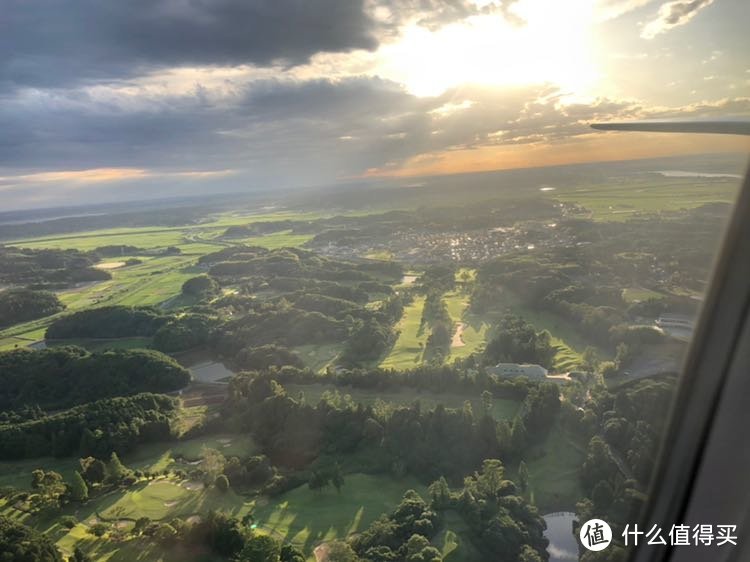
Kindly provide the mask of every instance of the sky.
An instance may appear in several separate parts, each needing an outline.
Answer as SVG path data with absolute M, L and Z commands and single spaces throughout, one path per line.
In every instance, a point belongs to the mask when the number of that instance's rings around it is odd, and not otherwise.
M 0 35 L 0 209 L 8 209 L 262 189 L 280 189 L 416 176 L 700 153 L 748 151 L 748 140 L 737 137 L 592 132 L 590 122 L 637 119 L 750 117 L 750 2 L 739 0 L 187 0 L 1 0 Z

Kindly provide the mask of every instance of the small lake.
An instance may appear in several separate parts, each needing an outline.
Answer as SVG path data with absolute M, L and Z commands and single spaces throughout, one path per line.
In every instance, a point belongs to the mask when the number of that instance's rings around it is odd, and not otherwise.
M 572 526 L 575 519 L 575 513 L 569 512 L 557 512 L 543 516 L 547 526 L 544 536 L 549 540 L 549 544 L 547 548 L 549 555 L 549 562 L 564 562 L 575 561 L 579 559 L 578 548 L 578 542 L 572 531 Z

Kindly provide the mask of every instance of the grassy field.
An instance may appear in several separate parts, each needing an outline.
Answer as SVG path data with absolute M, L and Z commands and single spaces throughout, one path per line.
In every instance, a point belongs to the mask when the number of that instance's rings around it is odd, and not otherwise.
M 566 372 L 578 368 L 582 358 L 582 354 L 586 347 L 592 347 L 596 349 L 600 360 L 610 359 L 610 354 L 584 338 L 573 324 L 551 312 L 541 311 L 529 308 L 522 303 L 519 298 L 507 289 L 504 293 L 504 303 L 509 312 L 522 317 L 535 326 L 536 331 L 548 330 L 552 337 L 552 344 L 557 350 L 553 363 L 553 370 L 559 372 Z
M 256 522 L 263 528 L 279 538 L 293 543 L 309 553 L 317 543 L 343 537 L 365 529 L 380 515 L 397 507 L 407 489 L 414 489 L 426 498 L 426 489 L 415 480 L 408 478 L 398 480 L 388 476 L 359 474 L 345 475 L 345 482 L 340 494 L 330 487 L 320 492 L 310 491 L 307 486 L 302 486 L 286 493 L 264 505 L 258 505 L 253 512 Z
M 313 547 L 323 541 L 341 538 L 364 529 L 378 517 L 396 507 L 408 489 L 414 489 L 426 497 L 426 489 L 414 479 L 362 474 L 348 474 L 340 494 L 331 487 L 314 493 L 305 484 L 276 498 L 247 499 L 230 491 L 221 493 L 214 489 L 190 489 L 178 481 L 165 478 L 137 485 L 124 492 L 104 496 L 79 507 L 76 515 L 81 522 L 70 531 L 38 525 L 57 539 L 57 544 L 66 552 L 71 552 L 76 545 L 81 545 L 99 561 L 110 560 L 128 560 L 127 556 L 132 556 L 139 541 L 128 541 L 114 549 L 112 544 L 97 539 L 87 532 L 88 527 L 99 520 L 121 522 L 117 525 L 127 526 L 129 521 L 145 516 L 158 520 L 168 520 L 174 517 L 187 517 L 213 509 L 220 510 L 238 517 L 251 513 L 260 533 L 265 532 L 296 545 L 311 556 Z M 170 560 L 168 553 L 152 547 L 134 559 L 147 561 Z
M 416 366 L 421 362 L 424 345 L 428 336 L 428 331 L 421 326 L 422 311 L 425 299 L 421 296 L 415 296 L 413 302 L 405 308 L 403 317 L 396 326 L 400 333 L 397 340 L 387 357 L 381 362 L 380 367 L 386 368 L 405 369 Z
M 269 234 L 262 236 L 258 236 L 246 238 L 240 241 L 244 244 L 264 247 L 270 249 L 275 249 L 285 247 L 297 247 L 301 246 L 308 241 L 313 238 L 313 234 L 294 234 L 290 231 L 284 231 L 276 233 Z
M 529 490 L 526 495 L 539 509 L 542 514 L 555 511 L 573 510 L 577 501 L 584 496 L 579 477 L 579 471 L 585 457 L 585 444 L 577 442 L 557 421 L 550 431 L 546 439 L 527 453 L 525 460 L 529 473 Z M 517 466 L 507 466 L 507 477 L 517 481 Z
M 547 192 L 547 196 L 565 202 L 576 203 L 591 211 L 591 217 L 596 220 L 615 221 L 623 221 L 640 212 L 651 212 L 672 211 L 694 208 L 707 203 L 718 202 L 733 203 L 738 190 L 739 180 L 731 178 L 717 178 L 707 181 L 702 178 L 661 178 L 652 176 L 641 179 L 629 178 L 625 181 L 587 187 L 570 188 Z
M 420 392 L 414 389 L 402 389 L 398 391 L 385 392 L 365 389 L 338 388 L 332 385 L 320 384 L 301 385 L 295 384 L 285 385 L 288 394 L 296 398 L 300 392 L 304 393 L 306 401 L 311 404 L 317 404 L 325 392 L 333 392 L 337 390 L 343 395 L 349 394 L 354 401 L 370 405 L 380 400 L 398 405 L 409 405 L 418 400 L 423 409 L 432 409 L 440 403 L 449 408 L 462 408 L 466 400 L 471 403 L 473 411 L 478 412 L 482 410 L 481 396 L 465 394 Z M 498 419 L 512 419 L 517 413 L 520 406 L 519 402 L 508 399 L 495 398 L 493 406 L 493 415 Z

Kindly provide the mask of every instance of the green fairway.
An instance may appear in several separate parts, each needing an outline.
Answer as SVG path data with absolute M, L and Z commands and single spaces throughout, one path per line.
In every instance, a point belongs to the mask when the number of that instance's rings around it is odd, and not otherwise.
M 565 430 L 561 428 L 558 419 L 544 441 L 527 452 L 525 460 L 529 473 L 529 489 L 527 495 L 542 513 L 555 511 L 574 510 L 576 502 L 585 495 L 580 482 L 580 469 L 585 457 L 585 445 L 577 441 Z M 507 476 L 517 482 L 517 466 L 507 466 Z
M 348 474 L 340 494 L 331 487 L 314 493 L 305 484 L 276 498 L 260 498 L 256 500 L 247 500 L 231 491 L 223 494 L 215 490 L 191 489 L 174 480 L 164 479 L 139 484 L 120 494 L 104 496 L 88 503 L 78 511 L 80 523 L 69 531 L 55 526 L 51 529 L 60 547 L 67 553 L 79 544 L 99 561 L 112 560 L 126 560 L 133 555 L 141 541 L 131 540 L 119 545 L 97 539 L 87 532 L 88 527 L 100 519 L 120 524 L 145 516 L 155 520 L 168 520 L 174 517 L 186 518 L 197 513 L 206 513 L 209 509 L 219 510 L 240 517 L 251 512 L 259 531 L 293 543 L 310 555 L 314 546 L 323 541 L 342 538 L 366 528 L 383 513 L 389 512 L 397 506 L 408 489 L 414 489 L 426 498 L 426 488 L 412 478 L 397 479 L 387 476 L 360 474 Z M 161 560 L 180 560 L 171 557 L 165 552 L 151 546 L 138 556 L 139 560 L 154 562 Z M 194 559 L 190 556 L 182 559 Z
M 164 480 L 158 480 L 134 486 L 116 502 L 99 512 L 104 519 L 136 519 L 140 517 L 148 517 L 155 520 L 159 520 L 170 514 L 175 506 L 185 503 L 195 493 L 175 482 Z
M 552 345 L 557 349 L 553 362 L 553 370 L 557 372 L 567 372 L 577 369 L 582 359 L 582 354 L 586 347 L 592 347 L 596 349 L 600 359 L 604 360 L 610 357 L 609 353 L 587 340 L 581 335 L 573 324 L 551 312 L 541 311 L 525 306 L 516 295 L 507 289 L 503 293 L 503 305 L 507 307 L 507 311 L 522 317 L 534 326 L 537 331 L 548 330 L 552 337 Z
M 480 350 L 485 342 L 490 325 L 488 319 L 468 313 L 469 295 L 456 290 L 445 294 L 444 298 L 450 315 L 455 324 L 455 330 L 451 347 L 449 360 L 466 357 Z M 469 272 L 474 270 L 465 270 Z
M 345 482 L 340 494 L 330 487 L 318 492 L 311 491 L 304 485 L 269 501 L 266 505 L 258 505 L 253 512 L 255 520 L 261 527 L 279 538 L 299 546 L 308 554 L 319 542 L 340 538 L 367 528 L 380 515 L 397 507 L 407 489 L 414 489 L 426 498 L 426 489 L 414 479 L 406 478 L 399 480 L 387 476 L 360 474 L 345 475 Z
M 421 326 L 422 311 L 424 304 L 425 298 L 421 296 L 416 296 L 411 304 L 404 309 L 404 314 L 397 326 L 399 333 L 398 338 L 387 357 L 380 363 L 381 368 L 406 369 L 418 365 L 421 361 L 425 343 L 429 332 Z

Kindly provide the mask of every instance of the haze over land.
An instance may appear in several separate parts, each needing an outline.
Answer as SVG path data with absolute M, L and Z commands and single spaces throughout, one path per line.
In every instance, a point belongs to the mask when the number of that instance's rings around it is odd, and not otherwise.
M 749 114 L 750 42 L 745 27 L 750 8 L 743 0 L 710 1 L 584 0 L 551 3 L 543 0 L 451 1 L 328 0 L 301 5 L 290 1 L 248 4 L 237 0 L 192 3 L 144 2 L 116 8 L 86 1 L 66 8 L 51 0 L 38 4 L 12 2 L 3 8 L 7 25 L 0 37 L 0 124 L 6 140 L 0 147 L 0 191 L 5 209 L 165 196 L 278 189 L 342 183 L 365 189 L 373 178 L 439 174 L 693 153 L 747 150 L 746 140 L 678 136 L 665 144 L 660 136 L 594 134 L 587 125 L 593 121 L 672 117 L 711 117 Z

